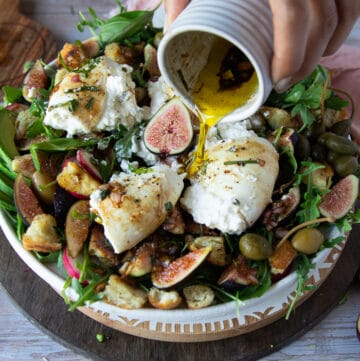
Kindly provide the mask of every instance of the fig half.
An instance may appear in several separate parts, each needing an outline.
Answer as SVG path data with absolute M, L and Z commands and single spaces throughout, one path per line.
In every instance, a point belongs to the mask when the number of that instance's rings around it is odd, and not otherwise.
M 192 141 L 193 135 L 193 128 L 191 119 L 191 115 L 188 109 L 178 97 L 174 97 L 164 105 L 158 111 L 149 122 L 146 127 L 144 133 L 144 142 L 147 148 L 152 152 L 156 154 L 169 155 L 174 155 L 179 154 L 186 150 Z
M 326 217 L 332 216 L 336 219 L 340 219 L 348 213 L 353 206 L 357 198 L 359 191 L 359 180 L 356 176 L 351 174 L 343 178 L 339 181 L 331 188 L 329 193 L 325 194 L 319 206 L 319 210 L 322 215 Z

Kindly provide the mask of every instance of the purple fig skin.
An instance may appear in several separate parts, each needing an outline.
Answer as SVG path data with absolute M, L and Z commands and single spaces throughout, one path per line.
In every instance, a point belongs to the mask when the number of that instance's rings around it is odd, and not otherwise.
M 100 182 L 103 182 L 103 180 L 99 170 L 97 168 L 91 161 L 91 154 L 86 151 L 83 149 L 79 149 L 76 154 L 76 159 L 79 164 L 92 176 L 97 180 Z
M 332 217 L 336 219 L 339 219 L 346 215 L 352 208 L 357 198 L 359 191 L 359 179 L 354 175 L 348 175 L 335 184 L 331 189 L 330 192 L 323 196 L 322 200 L 319 206 L 319 210 L 322 215 L 326 217 Z
M 15 180 L 14 185 L 14 201 L 18 212 L 21 216 L 24 221 L 27 225 L 31 224 L 31 223 L 36 216 L 44 213 L 39 201 L 30 187 L 25 180 L 23 174 L 18 174 Z
M 358 338 L 360 342 L 360 313 L 359 315 L 357 321 L 356 329 Z
M 189 111 L 178 97 L 173 98 L 160 109 L 149 122 L 145 129 L 144 136 L 144 141 L 147 148 L 152 152 L 156 154 L 167 155 L 176 155 L 186 150 L 191 143 L 193 136 L 193 130 L 191 118 Z

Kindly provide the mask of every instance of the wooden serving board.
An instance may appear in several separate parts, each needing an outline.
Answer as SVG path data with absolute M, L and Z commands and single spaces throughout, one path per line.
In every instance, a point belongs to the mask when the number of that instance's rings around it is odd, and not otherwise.
M 47 62 L 54 58 L 57 52 L 55 40 L 46 28 L 34 22 L 27 17 L 20 14 L 20 0 L 0 0 L 0 88 L 5 85 L 10 85 L 17 86 L 21 85 L 23 78 L 23 66 L 28 61 L 33 61 L 40 58 Z M 0 91 L 0 98 L 3 96 Z
M 343 252 L 332 273 L 315 294 L 297 309 L 289 322 L 282 319 L 270 325 L 247 334 L 223 340 L 199 343 L 171 343 L 139 338 L 122 333 L 98 323 L 78 312 L 68 312 L 63 300 L 44 282 L 25 265 L 11 248 L 4 236 L 0 233 L 0 281 L 9 294 L 28 317 L 58 341 L 94 360 L 120 360 L 135 361 L 156 360 L 189 361 L 203 359 L 207 360 L 240 361 L 256 360 L 265 355 L 279 349 L 304 333 L 320 321 L 343 296 L 354 277 L 359 266 L 360 252 L 360 227 L 356 227 L 352 233 Z M 57 51 L 55 41 L 47 29 L 19 13 L 19 0 L 0 0 L 0 87 L 7 84 L 17 86 L 21 84 L 23 76 L 23 63 L 40 58 L 47 62 L 54 58 Z M 104 343 L 95 342 L 97 333 L 105 334 L 106 339 Z

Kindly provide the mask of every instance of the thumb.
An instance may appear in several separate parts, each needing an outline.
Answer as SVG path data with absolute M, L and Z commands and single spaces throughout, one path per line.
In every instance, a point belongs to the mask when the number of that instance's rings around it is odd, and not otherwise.
M 164 0 L 165 9 L 166 17 L 165 22 L 164 31 L 166 31 L 176 18 L 183 10 L 188 4 L 191 0 Z

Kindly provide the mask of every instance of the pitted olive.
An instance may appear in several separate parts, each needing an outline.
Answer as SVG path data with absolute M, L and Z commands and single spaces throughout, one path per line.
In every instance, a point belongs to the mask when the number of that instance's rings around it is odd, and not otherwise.
M 314 228 L 304 228 L 298 231 L 297 231 L 291 240 L 291 244 L 297 251 L 308 255 L 313 254 L 317 252 L 324 241 L 324 237 L 322 233 L 318 229 Z
M 298 139 L 295 148 L 295 154 L 298 159 L 302 160 L 306 160 L 308 159 L 310 155 L 311 147 L 310 142 L 308 138 L 300 134 L 298 134 Z
M 324 133 L 318 138 L 318 142 L 325 145 L 328 149 L 333 151 L 339 154 L 350 155 L 355 154 L 358 150 L 358 148 L 356 144 L 346 137 L 338 135 L 334 133 L 329 132 L 325 132 L 327 133 Z
M 339 121 L 334 124 L 330 129 L 330 131 L 338 135 L 347 137 L 350 133 L 350 129 L 352 121 L 350 120 L 352 119 L 344 119 L 346 120 Z
M 327 157 L 327 151 L 324 145 L 317 143 L 315 143 L 312 147 L 311 152 L 311 156 L 314 161 L 325 161 Z
M 344 177 L 350 174 L 352 174 L 357 170 L 358 166 L 358 161 L 356 157 L 349 155 L 340 155 L 336 157 L 335 157 L 332 163 L 333 167 L 335 171 L 340 177 Z
M 272 252 L 272 247 L 269 241 L 264 237 L 260 235 L 252 233 L 246 233 L 240 238 L 239 245 L 240 250 L 243 255 L 247 258 L 253 260 L 262 260 L 266 259 L 271 256 Z

